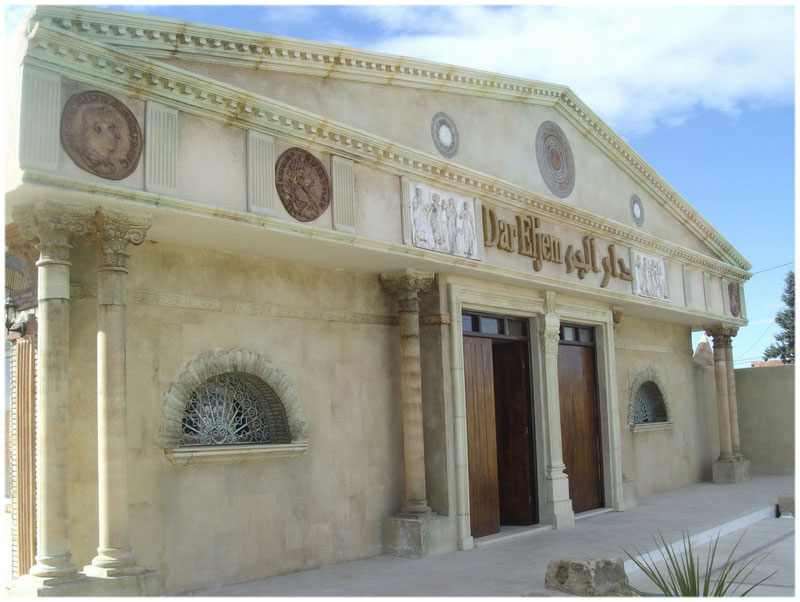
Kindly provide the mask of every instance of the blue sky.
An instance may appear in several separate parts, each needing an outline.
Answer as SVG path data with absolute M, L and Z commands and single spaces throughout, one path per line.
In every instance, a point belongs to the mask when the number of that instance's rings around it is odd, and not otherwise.
M 471 67 L 569 86 L 752 263 L 754 275 L 745 287 L 749 326 L 740 330 L 733 347 L 735 366 L 744 367 L 760 357 L 779 329 L 772 321 L 780 307 L 785 275 L 793 265 L 770 269 L 794 261 L 795 72 L 794 55 L 795 7 L 789 6 L 633 6 L 517 5 L 510 6 L 448 5 L 249 6 L 118 5 L 114 8 L 253 31 L 310 39 Z M 24 7 L 6 6 L 6 32 L 24 16 Z

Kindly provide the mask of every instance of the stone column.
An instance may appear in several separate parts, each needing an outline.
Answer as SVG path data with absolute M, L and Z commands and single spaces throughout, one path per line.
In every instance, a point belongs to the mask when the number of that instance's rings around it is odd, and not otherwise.
M 545 479 L 548 503 L 552 504 L 553 524 L 556 528 L 568 528 L 574 526 L 574 513 L 569 495 L 568 478 L 565 472 L 566 467 L 563 461 L 558 378 L 558 357 L 560 317 L 555 311 L 555 292 L 546 291 L 546 313 L 539 318 L 539 334 L 544 363 L 543 383 L 545 394 L 544 402 L 548 452 L 549 459 L 546 468 Z
M 428 290 L 433 280 L 433 275 L 407 269 L 397 273 L 381 275 L 381 280 L 386 289 L 398 296 L 398 308 L 401 343 L 400 366 L 401 370 L 403 436 L 404 466 L 404 500 L 401 512 L 408 515 L 424 515 L 431 512 L 426 495 L 420 357 L 419 328 L 419 301 L 418 294 Z
M 129 543 L 129 520 L 127 474 L 126 320 L 125 296 L 128 255 L 126 250 L 128 243 L 141 244 L 150 225 L 150 218 L 135 217 L 100 209 L 96 215 L 90 238 L 94 244 L 98 263 L 97 280 L 97 398 L 99 541 L 98 554 L 84 570 L 87 575 L 99 577 L 113 577 L 139 575 L 145 572 L 145 568 L 137 564 Z
M 713 326 L 706 329 L 707 334 L 713 337 L 713 348 L 714 354 L 715 376 L 720 444 L 720 455 L 718 461 L 731 461 L 734 457 L 732 452 L 728 390 L 728 379 L 725 352 L 725 348 L 729 343 L 729 336 L 726 328 L 719 326 Z
M 736 390 L 734 369 L 732 353 L 732 340 L 738 332 L 738 327 L 729 327 L 728 332 L 727 343 L 724 349 L 725 355 L 727 375 L 727 385 L 731 438 L 732 454 L 738 459 L 742 459 L 743 457 L 740 451 L 740 444 Z
M 57 586 L 83 579 L 70 560 L 68 528 L 69 514 L 67 473 L 69 409 L 69 315 L 70 236 L 83 234 L 87 231 L 93 211 L 40 200 L 32 206 L 15 209 L 13 216 L 24 238 L 38 238 L 39 261 L 35 262 L 38 270 L 38 393 L 36 407 L 36 481 L 38 518 L 36 563 L 30 568 L 29 576 L 36 587 Z

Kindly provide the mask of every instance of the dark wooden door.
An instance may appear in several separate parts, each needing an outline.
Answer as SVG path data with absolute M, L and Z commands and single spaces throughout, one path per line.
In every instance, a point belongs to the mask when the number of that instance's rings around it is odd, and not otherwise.
M 473 337 L 464 337 L 464 364 L 468 454 L 469 495 L 470 499 L 471 534 L 474 538 L 499 532 L 499 511 L 494 387 L 493 382 L 492 343 L 489 339 Z
M 590 345 L 563 344 L 559 344 L 558 365 L 563 457 L 569 479 L 569 490 L 574 512 L 580 512 L 604 506 L 602 481 L 599 429 L 599 417 L 595 371 L 594 347 Z
M 538 520 L 535 509 L 535 494 L 532 470 L 534 464 L 528 389 L 527 352 L 525 343 L 520 341 L 508 342 L 495 341 L 493 348 L 495 412 L 496 420 L 500 523 L 504 525 L 530 525 Z

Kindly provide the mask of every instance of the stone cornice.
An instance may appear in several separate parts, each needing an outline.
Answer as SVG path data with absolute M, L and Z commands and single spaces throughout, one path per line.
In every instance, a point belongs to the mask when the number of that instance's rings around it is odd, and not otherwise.
M 553 106 L 591 140 L 631 177 L 649 191 L 675 217 L 722 257 L 743 270 L 750 270 L 750 264 L 652 168 L 567 87 L 433 62 L 278 36 L 263 36 L 240 30 L 190 23 L 182 21 L 99 9 L 48 6 L 37 8 L 33 18 L 78 35 L 92 38 L 154 58 L 174 58 L 179 53 L 182 60 L 297 73 L 419 88 L 517 102 Z
M 25 61 L 89 84 L 137 98 L 152 99 L 185 112 L 220 122 L 283 137 L 300 146 L 310 146 L 351 159 L 397 175 L 404 175 L 487 201 L 496 206 L 512 211 L 533 211 L 563 225 L 588 231 L 623 245 L 639 247 L 680 262 L 739 281 L 747 280 L 750 275 L 743 268 L 709 257 L 612 221 L 536 194 L 515 185 L 451 163 L 348 126 L 329 121 L 319 116 L 208 78 L 146 58 L 132 56 L 95 42 L 39 22 L 31 36 Z

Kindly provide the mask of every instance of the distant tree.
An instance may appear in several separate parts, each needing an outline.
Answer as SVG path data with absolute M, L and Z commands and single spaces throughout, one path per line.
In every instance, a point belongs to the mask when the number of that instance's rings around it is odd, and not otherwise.
M 766 360 L 774 358 L 779 358 L 785 363 L 793 364 L 795 360 L 794 326 L 795 322 L 795 291 L 794 272 L 790 271 L 787 275 L 785 280 L 786 284 L 784 292 L 781 297 L 786 307 L 778 312 L 774 321 L 781 327 L 782 331 L 774 337 L 776 342 L 765 349 L 763 357 Z

